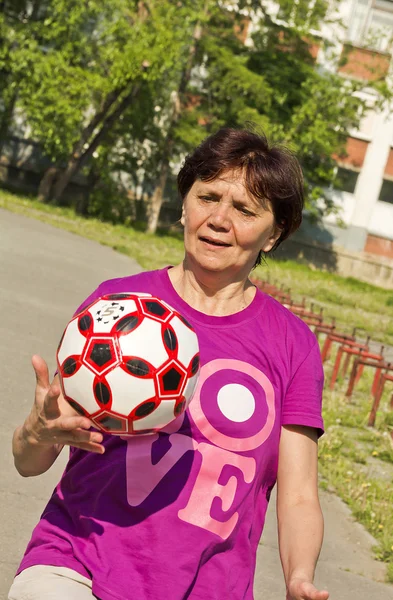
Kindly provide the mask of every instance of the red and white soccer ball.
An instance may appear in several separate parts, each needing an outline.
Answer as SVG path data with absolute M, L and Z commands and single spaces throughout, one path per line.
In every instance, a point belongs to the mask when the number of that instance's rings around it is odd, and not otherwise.
M 65 330 L 57 351 L 58 369 L 63 395 L 75 410 L 91 419 L 98 428 L 108 433 L 122 435 L 145 434 L 159 430 L 184 412 L 188 405 L 195 389 L 199 373 L 199 350 L 197 336 L 191 325 L 174 309 L 162 300 L 149 294 L 135 293 L 106 294 L 95 301 L 72 319 Z

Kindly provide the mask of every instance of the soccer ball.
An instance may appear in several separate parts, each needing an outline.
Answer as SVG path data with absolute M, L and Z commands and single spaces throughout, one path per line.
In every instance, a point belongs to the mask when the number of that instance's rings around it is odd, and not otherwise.
M 95 301 L 74 317 L 67 326 L 60 341 L 57 353 L 58 372 L 64 397 L 76 411 L 90 418 L 97 427 L 105 432 L 120 435 L 129 435 L 153 433 L 168 424 L 186 410 L 195 389 L 199 373 L 199 349 L 196 333 L 184 317 L 162 300 L 149 294 L 131 292 L 105 295 Z

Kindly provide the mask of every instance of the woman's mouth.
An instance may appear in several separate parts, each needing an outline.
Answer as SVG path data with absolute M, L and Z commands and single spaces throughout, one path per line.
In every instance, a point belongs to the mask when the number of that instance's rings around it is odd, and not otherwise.
M 231 245 L 218 239 L 216 239 L 208 237 L 200 237 L 199 239 L 203 242 L 211 246 L 218 247 L 228 247 Z

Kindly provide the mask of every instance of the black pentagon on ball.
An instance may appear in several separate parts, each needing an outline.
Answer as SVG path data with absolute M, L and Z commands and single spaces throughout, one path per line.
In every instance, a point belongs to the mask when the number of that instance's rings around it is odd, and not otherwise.
M 104 417 L 100 418 L 98 422 L 105 428 L 110 431 L 116 431 L 123 430 L 122 423 L 122 421 L 113 416 L 105 415 Z
M 180 415 L 184 410 L 185 405 L 185 401 L 181 401 L 177 406 L 175 406 L 174 412 L 176 416 Z
M 127 333 L 133 330 L 137 327 L 139 323 L 139 319 L 138 316 L 134 315 L 130 315 L 123 317 L 116 325 L 116 331 L 124 333 Z
M 147 310 L 152 314 L 158 316 L 162 316 L 168 312 L 168 311 L 163 305 L 156 301 L 147 301 L 145 304 Z
M 77 365 L 77 361 L 72 357 L 68 357 L 64 362 L 62 366 L 62 370 L 64 375 L 71 375 L 76 371 Z
M 75 401 L 71 399 L 68 399 L 68 402 L 75 411 L 84 416 L 84 411 L 80 405 Z
M 141 359 L 135 359 L 131 359 L 127 361 L 125 366 L 130 373 L 138 377 L 144 377 L 150 373 L 150 369 L 149 364 Z
M 179 384 L 181 380 L 181 374 L 173 367 L 167 371 L 162 377 L 164 391 L 177 391 Z
M 191 374 L 194 375 L 196 374 L 199 368 L 200 360 L 200 358 L 198 354 L 192 359 L 191 368 Z
M 97 400 L 100 404 L 107 405 L 110 400 L 110 390 L 106 383 L 100 382 L 98 382 L 94 387 L 94 393 Z
M 155 433 L 155 430 L 153 429 L 145 429 L 138 431 L 134 430 L 133 433 L 133 435 L 144 435 L 152 433 Z
M 189 329 L 194 330 L 192 326 L 187 319 L 186 319 L 181 315 L 179 313 L 179 317 L 181 320 Z
M 88 314 L 84 314 L 86 315 L 81 316 L 78 321 L 79 329 L 82 331 L 87 331 L 91 327 L 92 321 L 92 317 Z
M 110 344 L 106 343 L 95 343 L 90 354 L 90 358 L 92 362 L 101 367 L 108 362 L 112 360 L 112 355 L 111 348 Z
M 144 417 L 152 413 L 156 406 L 155 402 L 151 401 L 146 401 L 148 402 L 145 402 L 139 406 L 137 408 L 135 411 L 135 415 L 138 417 Z
M 177 347 L 177 338 L 175 332 L 169 327 L 165 329 L 164 334 L 164 341 L 165 345 L 170 351 L 174 351 Z

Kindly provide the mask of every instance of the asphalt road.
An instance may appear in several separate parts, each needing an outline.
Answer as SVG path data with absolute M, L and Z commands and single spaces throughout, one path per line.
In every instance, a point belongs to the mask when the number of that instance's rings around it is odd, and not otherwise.
M 14 469 L 11 453 L 11 439 L 14 428 L 22 422 L 31 407 L 34 376 L 30 363 L 31 354 L 38 353 L 45 357 L 54 371 L 54 351 L 64 327 L 76 307 L 102 280 L 141 271 L 135 261 L 96 243 L 25 217 L 18 216 L 0 209 L 0 365 L 3 390 L 0 406 L 0 452 L 2 456 L 0 486 L 1 516 L 0 525 L 0 600 L 5 599 L 16 568 L 41 512 L 64 467 L 66 452 L 48 473 L 36 478 L 22 479 Z M 349 510 L 335 496 L 323 493 L 321 497 L 326 523 L 325 543 L 317 570 L 317 583 L 331 591 L 331 600 L 393 600 L 393 586 L 383 584 L 384 566 L 372 559 L 371 547 L 374 541 L 351 517 Z M 255 600 L 285 600 L 285 592 L 277 548 L 274 506 L 272 502 L 259 551 L 255 590 Z

